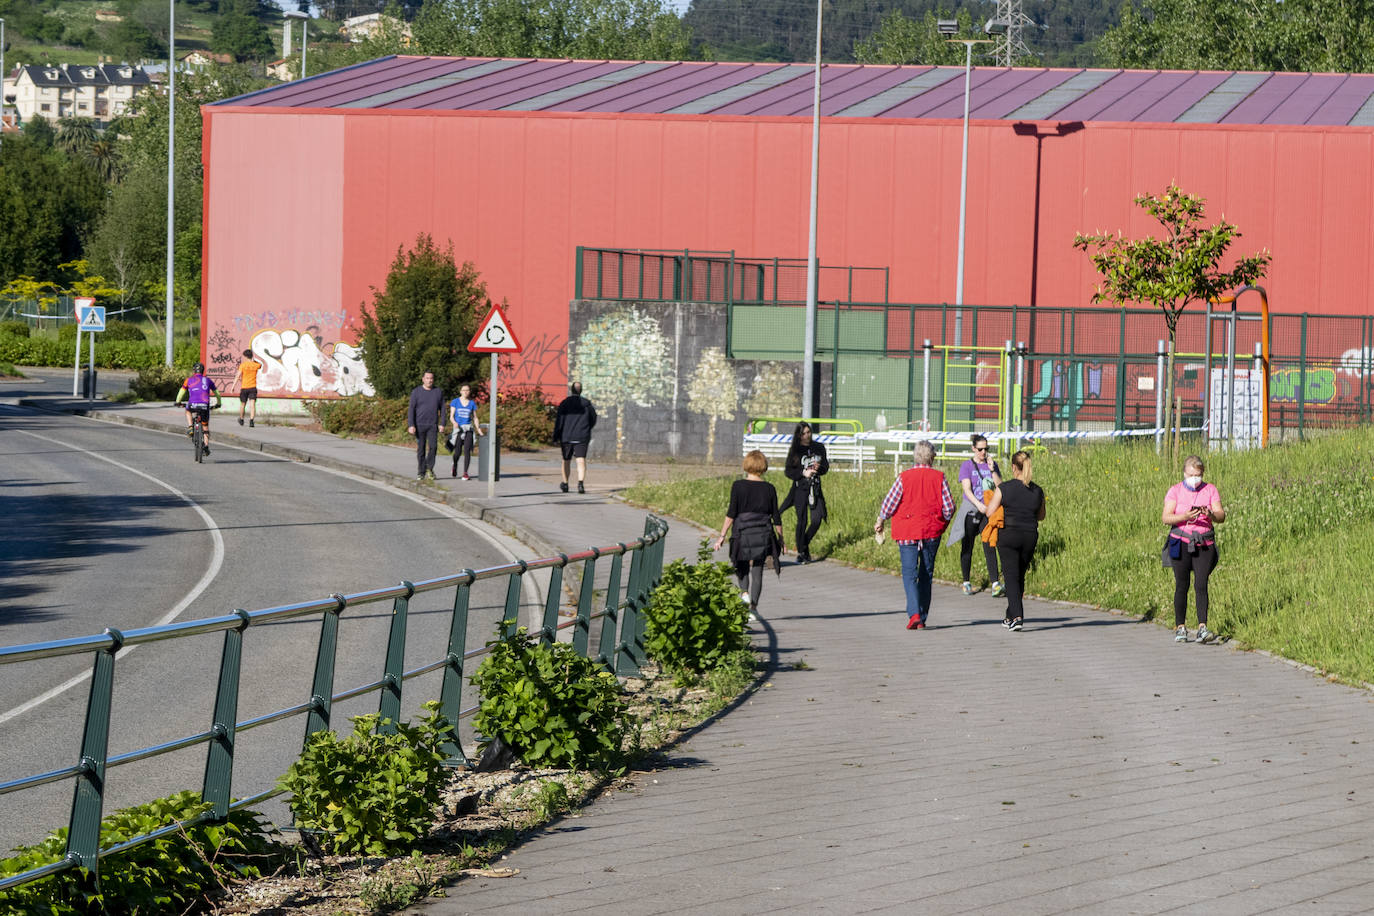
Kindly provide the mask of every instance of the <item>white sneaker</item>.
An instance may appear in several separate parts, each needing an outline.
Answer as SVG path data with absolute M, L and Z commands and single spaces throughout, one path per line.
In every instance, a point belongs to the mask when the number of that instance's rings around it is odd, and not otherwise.
M 751 600 L 750 595 L 748 591 L 741 591 L 740 596 L 741 600 L 747 605 L 751 604 Z
M 1206 644 L 1215 640 L 1216 636 L 1204 625 L 1199 626 L 1196 635 L 1196 641 L 1202 644 Z
M 1176 628 L 1174 640 L 1177 642 L 1185 642 L 1189 641 L 1188 631 L 1186 626 L 1180 626 Z

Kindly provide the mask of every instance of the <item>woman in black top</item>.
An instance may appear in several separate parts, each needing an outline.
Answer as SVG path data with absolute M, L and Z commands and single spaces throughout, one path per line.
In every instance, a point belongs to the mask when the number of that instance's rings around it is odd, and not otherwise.
M 988 507 L 988 516 L 1001 507 L 1004 514 L 1004 524 L 998 535 L 997 551 L 1001 564 L 1008 606 L 1003 626 L 1010 630 L 1022 630 L 1024 588 L 1026 571 L 1038 539 L 1038 523 L 1046 517 L 1045 496 L 1042 489 L 1032 482 L 1031 456 L 1025 451 L 1017 451 L 1012 457 L 1013 479 L 1004 482 L 999 486 Z
M 827 514 L 820 478 L 828 471 L 828 459 L 824 445 L 813 440 L 813 430 L 809 423 L 802 422 L 797 424 L 784 468 L 784 473 L 793 483 L 779 512 L 785 512 L 790 506 L 796 509 L 796 548 L 798 563 L 811 563 L 809 545 Z
M 767 460 L 761 451 L 753 450 L 744 457 L 742 467 L 747 477 L 733 482 L 725 520 L 715 546 L 718 550 L 730 534 L 730 558 L 741 589 L 741 598 L 755 610 L 761 593 L 763 568 L 768 557 L 773 557 L 775 571 L 780 575 L 779 557 L 783 548 L 781 518 L 775 487 L 761 477 L 767 469 Z

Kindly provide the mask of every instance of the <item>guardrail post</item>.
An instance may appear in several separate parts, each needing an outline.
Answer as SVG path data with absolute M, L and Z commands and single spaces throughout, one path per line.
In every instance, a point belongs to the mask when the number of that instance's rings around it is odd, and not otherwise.
M 639 612 L 644 562 L 643 542 L 639 546 L 633 549 L 626 593 L 626 598 L 623 604 L 623 617 L 620 628 L 616 673 L 625 676 L 633 676 L 639 672 L 639 666 L 642 656 L 639 646 Z
M 623 563 L 624 543 L 618 543 L 621 552 L 614 555 L 608 579 L 604 609 L 604 615 L 601 626 L 597 661 L 612 671 L 616 670 L 617 633 L 622 615 L 619 608 Z
M 241 623 L 235 628 L 226 631 L 222 653 L 218 684 L 202 791 L 202 800 L 211 804 L 215 819 L 225 819 L 228 815 L 231 798 L 235 735 L 241 667 L 243 633 L 251 622 L 247 611 L 237 608 L 233 613 L 241 618 Z
M 69 825 L 67 857 L 95 876 L 98 870 L 99 832 L 103 811 L 103 803 L 115 658 L 124 641 L 122 632 L 108 627 L 104 633 L 112 639 L 112 646 L 96 653 L 84 727 L 80 761 L 82 772 L 77 776 Z
M 307 719 L 305 739 L 317 731 L 329 728 L 332 703 L 332 697 L 338 635 L 339 618 L 346 605 L 346 599 L 337 593 L 330 596 L 336 601 L 336 607 L 325 612 L 321 627 L 321 631 L 314 674 L 312 681 L 311 706 Z
M 520 572 L 509 574 L 507 593 L 502 620 L 501 634 L 503 639 L 514 634 L 519 626 L 519 608 L 521 592 L 521 582 L 523 574 L 528 567 L 524 560 L 519 560 Z
M 451 620 L 446 665 L 441 683 L 439 711 L 449 723 L 451 737 L 441 745 L 443 751 L 448 755 L 445 764 L 451 766 L 463 766 L 468 762 L 461 746 L 458 728 L 461 706 L 470 594 L 470 586 L 477 574 L 471 569 L 465 569 L 461 572 L 467 577 L 468 581 L 457 586 Z
M 572 636 L 572 646 L 577 655 L 586 657 L 588 652 L 591 607 L 594 596 L 595 561 L 600 555 L 599 548 L 592 547 L 592 558 L 583 561 L 576 620 Z
M 557 631 L 559 607 L 561 602 L 562 583 L 564 571 L 568 558 L 566 554 L 559 553 L 563 565 L 552 568 L 545 604 L 541 636 L 541 643 L 550 644 L 554 641 Z
M 395 598 L 385 659 L 379 707 L 380 720 L 377 731 L 381 734 L 394 734 L 400 715 L 408 616 L 408 600 L 414 593 L 414 584 L 404 580 L 401 584 L 406 588 L 406 595 Z

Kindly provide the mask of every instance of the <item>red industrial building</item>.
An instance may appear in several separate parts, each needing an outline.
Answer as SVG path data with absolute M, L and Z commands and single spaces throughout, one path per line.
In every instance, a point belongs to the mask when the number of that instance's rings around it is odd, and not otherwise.
M 366 389 L 356 348 L 360 311 L 398 251 L 426 231 L 476 265 L 494 298 L 509 300 L 511 320 L 526 348 L 513 381 L 554 387 L 564 382 L 576 246 L 733 251 L 752 257 L 806 257 L 813 71 L 808 65 L 390 57 L 207 106 L 205 115 L 204 332 L 209 357 L 232 361 L 249 344 L 272 355 L 262 394 L 315 396 Z M 975 68 L 972 76 L 965 302 L 1030 306 L 1086 305 L 1098 279 L 1087 257 L 1070 246 L 1075 232 L 1108 229 L 1139 236 L 1155 226 L 1131 198 L 1174 182 L 1208 199 L 1208 221 L 1224 216 L 1243 230 L 1237 253 L 1267 248 L 1275 257 L 1265 285 L 1276 311 L 1365 315 L 1374 272 L 1374 75 Z M 824 265 L 889 266 L 891 302 L 948 302 L 954 299 L 964 81 L 963 68 L 828 65 L 823 67 L 818 256 Z

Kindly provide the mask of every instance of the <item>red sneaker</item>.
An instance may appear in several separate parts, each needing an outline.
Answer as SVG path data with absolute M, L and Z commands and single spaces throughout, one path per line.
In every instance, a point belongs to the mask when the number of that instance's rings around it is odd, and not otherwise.
M 919 616 L 911 616 L 905 629 L 911 630 L 924 628 L 924 624 L 920 621 Z
M 921 630 L 926 629 L 926 624 L 923 622 L 918 622 L 915 629 Z

